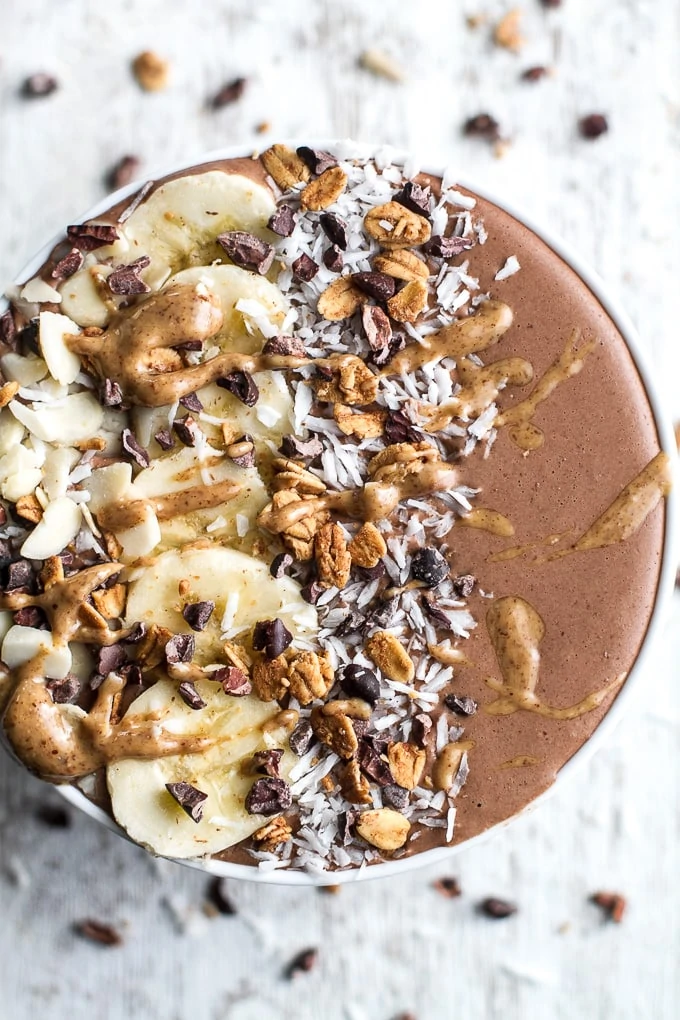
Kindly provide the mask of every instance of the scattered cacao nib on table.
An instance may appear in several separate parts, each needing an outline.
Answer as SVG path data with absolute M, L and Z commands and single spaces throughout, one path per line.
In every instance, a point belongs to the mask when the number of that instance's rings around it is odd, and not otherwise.
M 479 903 L 478 908 L 478 912 L 491 919 L 498 920 L 507 918 L 517 913 L 518 909 L 517 905 L 508 901 L 494 897 L 488 897 Z
M 592 894 L 590 898 L 591 902 L 600 908 L 604 915 L 606 920 L 610 920 L 615 923 L 620 923 L 623 919 L 627 906 L 627 901 L 620 893 L 600 891 Z
M 123 944 L 123 938 L 119 931 L 111 925 L 89 918 L 74 923 L 74 929 L 75 933 L 88 940 L 105 947 L 115 947 Z

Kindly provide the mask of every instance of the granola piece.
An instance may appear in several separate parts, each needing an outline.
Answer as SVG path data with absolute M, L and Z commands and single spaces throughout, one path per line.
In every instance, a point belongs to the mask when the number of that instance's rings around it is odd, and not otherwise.
M 378 378 L 361 359 L 353 355 L 345 355 L 339 363 L 339 370 L 331 380 L 322 380 L 317 385 L 317 398 L 324 402 L 343 402 L 349 405 L 363 405 L 373 403 L 376 399 L 378 388 Z
M 317 308 L 318 313 L 329 321 L 339 321 L 352 315 L 364 304 L 369 300 L 367 295 L 354 284 L 351 275 L 345 275 L 337 278 L 325 289 L 318 299 Z
M 277 816 L 268 822 L 253 834 L 252 839 L 258 850 L 268 852 L 272 852 L 281 844 L 289 841 L 292 836 L 292 828 L 283 816 Z
M 388 758 L 391 772 L 396 784 L 408 790 L 412 790 L 419 785 L 426 762 L 426 752 L 410 743 L 404 742 L 398 742 L 391 745 L 388 751 Z
M 261 160 L 265 169 L 279 187 L 284 191 L 309 180 L 310 172 L 306 164 L 294 150 L 282 144 L 274 144 L 261 155 Z
M 18 516 L 31 523 L 37 524 L 42 519 L 43 513 L 43 508 L 35 494 L 29 494 L 21 497 L 16 501 L 15 508 L 15 512 Z
M 227 662 L 245 674 L 248 675 L 252 666 L 252 658 L 242 644 L 230 641 L 225 641 L 223 645 L 223 652 Z
M 254 663 L 252 674 L 252 682 L 255 694 L 264 702 L 280 700 L 286 693 L 289 687 L 288 672 L 288 662 L 284 654 L 270 660 L 263 657 Z
M 94 630 L 108 630 L 108 626 L 107 622 L 101 614 L 88 602 L 83 602 L 78 609 L 78 619 L 83 626 Z
M 369 210 L 364 219 L 364 227 L 367 233 L 386 249 L 407 248 L 421 245 L 430 239 L 431 227 L 428 220 L 395 201 L 391 201 Z
M 303 495 L 319 495 L 327 489 L 325 483 L 315 475 L 306 469 L 304 465 L 291 459 L 285 458 L 275 458 L 272 463 L 272 467 L 275 472 L 275 476 L 273 480 L 274 491 L 293 490 Z
M 414 663 L 406 650 L 395 635 L 387 631 L 377 631 L 366 641 L 365 650 L 369 657 L 388 679 L 403 683 L 411 683 L 415 675 Z
M 326 170 L 317 178 L 307 185 L 300 195 L 300 203 L 303 209 L 318 211 L 325 209 L 335 203 L 345 189 L 348 179 L 346 174 L 340 167 L 336 166 Z
M 360 567 L 367 568 L 375 567 L 388 550 L 382 535 L 373 523 L 364 523 L 348 545 L 352 563 Z
M 499 47 L 507 49 L 515 53 L 519 53 L 524 45 L 525 40 L 520 31 L 520 23 L 522 16 L 522 11 L 518 8 L 514 8 L 505 14 L 495 26 L 493 36 L 495 44 Z
M 258 516 L 258 523 L 267 530 L 280 536 L 284 546 L 292 552 L 296 559 L 304 561 L 311 559 L 314 551 L 314 538 L 319 528 L 329 519 L 330 515 L 327 510 L 318 508 L 317 500 L 313 497 L 300 495 L 296 490 L 285 489 L 274 493 L 272 501 Z
M 383 850 L 389 851 L 398 849 L 405 844 L 411 827 L 409 821 L 397 811 L 389 808 L 379 809 L 362 812 L 355 825 L 356 833 L 369 844 Z
M 414 322 L 422 311 L 427 307 L 428 295 L 428 289 L 426 283 L 422 280 L 415 280 L 409 282 L 387 302 L 387 307 L 390 317 L 399 322 Z
M 107 554 L 111 560 L 118 561 L 122 554 L 123 548 L 114 533 L 106 530 L 102 530 L 102 538 Z
M 418 280 L 427 280 L 430 274 L 427 264 L 423 261 L 413 252 L 403 248 L 381 253 L 374 258 L 373 265 L 376 270 L 399 280 L 403 280 L 407 282 Z
M 144 668 L 152 668 L 159 665 L 165 661 L 165 647 L 174 635 L 168 628 L 152 623 L 148 628 L 142 638 L 135 646 L 135 658 L 138 664 Z
M 315 537 L 315 554 L 317 565 L 319 581 L 327 587 L 344 588 L 349 581 L 351 566 L 351 557 L 348 550 L 348 544 L 342 527 L 337 523 L 328 522 L 321 527 Z
M 92 592 L 92 600 L 97 611 L 107 620 L 116 619 L 122 616 L 124 611 L 127 594 L 127 589 L 126 585 L 122 583 L 118 583 L 109 588 L 100 589 Z
M 159 91 L 165 89 L 168 83 L 169 71 L 169 62 L 152 51 L 144 51 L 135 58 L 132 64 L 133 73 L 140 87 L 146 91 Z
M 14 380 L 3 384 L 0 388 L 0 409 L 6 406 L 14 399 L 20 388 L 20 384 Z
M 419 472 L 426 463 L 441 460 L 438 450 L 425 441 L 417 443 L 396 443 L 386 447 L 372 458 L 368 465 L 368 472 L 373 481 L 385 481 L 394 482 L 402 480 L 410 474 Z
M 370 785 L 368 781 L 361 771 L 357 759 L 352 759 L 347 764 L 342 771 L 340 781 L 342 795 L 348 802 L 356 804 L 368 804 L 372 803 L 372 798 L 370 790 Z
M 40 570 L 39 577 L 44 589 L 47 590 L 64 580 L 64 566 L 63 561 L 60 556 L 55 556 L 50 557 L 44 561 L 42 569 Z
M 342 758 L 349 761 L 358 751 L 358 739 L 351 719 L 369 720 L 371 708 L 368 704 L 358 699 L 348 699 L 331 702 L 313 709 L 311 715 L 311 724 L 316 737 Z
M 372 438 L 377 438 L 383 434 L 386 417 L 386 412 L 381 410 L 369 412 L 353 413 L 350 407 L 341 403 L 335 403 L 333 411 L 334 417 L 342 433 L 349 436 L 355 436 L 361 439 Z
M 332 686 L 334 681 L 334 671 L 328 654 L 324 652 L 303 651 L 295 654 L 288 665 L 288 678 L 290 692 L 303 707 L 317 699 L 325 697 Z

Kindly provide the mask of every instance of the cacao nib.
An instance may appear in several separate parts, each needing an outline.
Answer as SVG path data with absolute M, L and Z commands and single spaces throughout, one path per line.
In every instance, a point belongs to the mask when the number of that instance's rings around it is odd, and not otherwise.
M 383 273 L 372 271 L 352 274 L 352 282 L 361 290 L 378 301 L 385 302 L 394 295 L 396 287 L 396 282 L 393 277 Z M 384 346 L 384 343 L 378 346 Z
M 460 697 L 449 693 L 444 699 L 444 705 L 457 714 L 463 716 L 470 716 L 476 713 L 479 705 L 470 696 Z
M 331 212 L 325 212 L 320 215 L 319 223 L 323 231 L 333 245 L 342 251 L 346 251 L 348 242 L 348 227 L 345 220 L 335 213 Z
M 415 579 L 420 581 L 428 587 L 434 587 L 443 581 L 449 575 L 450 569 L 445 557 L 435 548 L 422 548 L 413 553 L 411 565 L 411 576 Z
M 471 595 L 475 585 L 476 579 L 474 575 L 466 574 L 468 575 L 458 575 L 452 582 L 454 594 L 459 598 L 467 598 Z
M 259 398 L 259 390 L 252 376 L 247 372 L 238 370 L 216 380 L 216 384 L 220 387 L 225 389 L 247 406 L 254 406 Z
M 150 458 L 148 453 L 139 443 L 130 429 L 124 429 L 121 436 L 121 440 L 123 448 L 137 464 L 141 468 L 145 468 L 149 466 L 150 462 Z
M 333 244 L 324 251 L 323 256 L 323 261 L 326 268 L 331 272 L 338 273 L 342 271 L 344 264 L 344 260 L 342 251 L 337 245 Z
M 378 305 L 365 305 L 362 311 L 362 323 L 365 335 L 370 347 L 373 352 L 380 352 L 388 349 L 393 335 L 391 323 L 386 313 Z
M 422 250 L 425 254 L 446 259 L 454 257 L 473 247 L 475 243 L 474 239 L 466 237 L 433 235 L 422 247 Z
M 314 736 L 311 724 L 307 719 L 301 719 L 295 727 L 289 737 L 289 744 L 292 752 L 301 758 L 309 749 L 313 741 Z
M 84 252 L 89 252 L 114 243 L 119 237 L 118 233 L 113 225 L 91 223 L 89 224 L 71 225 L 67 226 L 67 236 L 74 246 Z
M 305 358 L 306 354 L 303 341 L 297 337 L 284 335 L 279 335 L 266 341 L 261 352 L 266 355 L 289 356 Z
M 405 348 L 406 344 L 406 339 L 403 333 L 394 333 L 387 345 L 377 351 L 373 351 L 368 359 L 377 367 L 385 367 L 397 353 Z
M 165 784 L 166 788 L 170 794 L 191 819 L 196 823 L 200 822 L 203 814 L 203 808 L 204 804 L 207 799 L 207 795 L 187 782 L 176 782 Z
M 408 806 L 410 797 L 408 790 L 394 783 L 391 783 L 382 787 L 382 791 L 383 802 L 399 811 L 401 811 Z
M 293 435 L 287 435 L 282 438 L 282 442 L 279 451 L 286 457 L 308 459 L 312 460 L 323 452 L 323 446 L 317 435 L 313 435 L 307 440 L 302 440 Z
M 500 138 L 500 125 L 489 113 L 481 113 L 471 117 L 465 122 L 463 130 L 466 135 L 484 138 L 490 141 L 498 141 Z
M 203 411 L 203 405 L 196 393 L 189 393 L 179 398 L 179 404 L 181 405 L 189 411 L 194 413 L 199 414 Z
M 316 605 L 319 599 L 326 589 L 322 584 L 315 580 L 313 580 L 301 588 L 300 595 L 309 605 Z
M 178 688 L 178 692 L 183 701 L 193 710 L 199 710 L 206 707 L 206 703 L 202 698 L 196 689 L 193 683 L 186 681 L 180 684 Z
M 326 170 L 338 165 L 337 160 L 331 153 L 323 150 L 316 150 L 306 146 L 299 146 L 296 151 L 298 156 L 304 161 L 312 173 L 316 175 L 320 175 Z
M 294 278 L 301 282 L 309 282 L 315 277 L 318 272 L 319 267 L 306 253 L 302 253 L 292 264 L 291 269 Z
M 243 231 L 231 231 L 217 235 L 217 241 L 235 264 L 243 268 L 251 269 L 262 275 L 266 274 L 271 266 L 274 258 L 275 252 L 274 248 L 254 235 Z
M 584 117 L 579 120 L 579 130 L 582 137 L 588 140 L 593 140 L 598 138 L 609 130 L 609 126 L 607 118 L 601 114 L 591 114 Z
M 17 333 L 14 318 L 12 311 L 8 308 L 0 317 L 0 341 L 12 350 L 16 350 L 17 342 Z
M 402 411 L 389 411 L 384 427 L 385 437 L 389 444 L 406 443 L 416 443 L 422 441 L 422 433 L 414 427 L 411 422 Z
M 155 434 L 154 438 L 162 450 L 166 451 L 173 448 L 175 444 L 172 435 L 169 430 L 165 429 Z
M 5 587 L 5 592 L 20 591 L 28 593 L 34 592 L 36 588 L 36 578 L 29 560 L 21 559 L 8 564 L 8 575 Z
M 292 234 L 295 226 L 295 217 L 292 208 L 285 204 L 281 204 L 270 218 L 267 225 L 271 231 L 282 237 L 287 237 Z
M 47 621 L 44 612 L 40 607 L 34 606 L 26 606 L 13 613 L 13 621 L 16 625 L 31 627 L 35 629 L 44 629 L 47 625 Z
M 123 155 L 109 171 L 106 177 L 106 184 L 112 190 L 117 190 L 131 183 L 137 177 L 140 166 L 140 162 L 139 158 L 133 155 Z
M 429 185 L 422 186 L 413 181 L 408 181 L 401 190 L 393 196 L 393 200 L 402 205 L 411 211 L 426 218 L 430 219 L 430 209 L 431 189 Z
M 195 638 L 190 634 L 176 634 L 165 644 L 165 654 L 168 664 L 176 664 L 190 662 L 195 652 Z
M 82 266 L 84 261 L 84 253 L 76 248 L 72 248 L 68 253 L 57 262 L 51 273 L 51 277 L 55 279 L 67 279 L 74 275 Z
M 47 679 L 45 685 L 51 696 L 54 703 L 59 704 L 72 704 L 76 702 L 81 692 L 81 681 L 76 677 L 70 675 L 62 679 Z
M 215 93 L 210 101 L 210 106 L 215 110 L 220 109 L 237 101 L 243 96 L 248 83 L 246 78 L 242 77 L 238 77 L 225 84 Z
M 273 620 L 266 620 L 257 622 L 254 629 L 252 640 L 253 648 L 258 651 L 264 650 L 267 658 L 271 660 L 282 654 L 292 641 L 292 635 L 281 619 L 277 618 Z
M 105 378 L 100 388 L 100 398 L 103 405 L 110 407 L 119 407 L 123 402 L 123 395 L 120 385 L 116 382 L 108 378 Z
M 362 770 L 381 787 L 394 784 L 394 780 L 388 763 L 385 759 L 388 748 L 388 741 L 373 737 L 363 736 L 359 742 L 359 746 L 357 756 L 359 764 Z
M 289 568 L 294 564 L 294 557 L 289 553 L 284 552 L 277 555 L 272 562 L 270 566 L 270 575 L 276 579 L 279 579 L 287 575 Z
M 202 431 L 199 425 L 191 415 L 187 415 L 182 418 L 178 419 L 173 422 L 173 429 L 180 440 L 186 447 L 194 447 Z
M 139 273 L 150 265 L 150 258 L 145 255 L 128 264 L 117 266 L 107 278 L 106 283 L 112 294 L 120 296 L 132 296 L 150 292 L 150 287 L 140 279 Z
M 96 666 L 97 672 L 105 676 L 117 671 L 127 662 L 127 655 L 124 648 L 121 644 L 114 644 L 107 646 L 103 646 L 98 650 L 96 662 Z
M 223 689 L 225 694 L 235 697 L 241 697 L 249 695 L 252 691 L 252 685 L 247 675 L 241 670 L 233 666 L 227 666 L 216 671 L 211 674 L 211 679 L 221 683 Z
M 208 600 L 185 604 L 182 610 L 183 617 L 190 627 L 195 631 L 199 632 L 204 630 L 215 609 L 215 602 Z
M 340 682 L 343 689 L 349 696 L 363 699 L 372 705 L 376 703 L 380 696 L 380 686 L 376 673 L 361 665 L 353 663 L 343 666 L 340 672 Z
M 280 778 L 279 770 L 282 757 L 284 753 L 282 749 L 270 749 L 256 752 L 253 756 L 253 761 L 256 771 L 264 775 L 274 778 Z
M 267 816 L 276 815 L 290 808 L 292 801 L 291 789 L 284 780 L 272 777 L 266 777 L 255 781 L 248 794 L 245 801 L 246 811 L 251 814 L 261 814 Z

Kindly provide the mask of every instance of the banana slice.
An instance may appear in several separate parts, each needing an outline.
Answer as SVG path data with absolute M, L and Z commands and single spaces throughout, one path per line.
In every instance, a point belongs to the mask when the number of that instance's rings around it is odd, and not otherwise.
M 148 255 L 152 262 L 141 274 L 142 278 L 154 291 L 159 289 L 171 275 L 189 266 L 206 266 L 225 255 L 215 239 L 219 233 L 231 230 L 243 230 L 264 237 L 270 236 L 265 225 L 275 209 L 274 197 L 267 188 L 242 175 L 213 170 L 200 174 L 189 175 L 166 182 L 137 208 L 123 225 L 118 227 L 120 238 L 115 244 L 95 251 L 96 262 L 130 263 L 142 255 Z M 93 266 L 91 262 L 61 285 L 62 311 L 81 325 L 105 325 L 116 305 L 101 296 L 103 291 L 93 280 Z

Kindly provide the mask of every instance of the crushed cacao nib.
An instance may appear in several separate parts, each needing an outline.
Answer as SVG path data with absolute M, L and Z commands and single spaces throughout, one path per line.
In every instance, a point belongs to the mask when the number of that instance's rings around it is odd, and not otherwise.
M 382 787 L 382 794 L 383 802 L 388 805 L 399 811 L 404 810 L 409 804 L 410 795 L 408 790 L 394 783 L 390 783 Z
M 130 644 L 136 644 L 142 641 L 142 640 L 146 635 L 147 631 L 147 627 L 145 623 L 140 621 L 134 623 L 131 629 L 127 635 L 123 640 L 123 643 Z
M 106 947 L 114 947 L 122 944 L 123 940 L 119 932 L 111 925 L 92 919 L 85 919 L 74 923 L 74 931 L 82 937 Z
M 187 706 L 194 710 L 199 710 L 206 707 L 206 703 L 202 698 L 196 689 L 193 683 L 186 681 L 180 684 L 178 688 L 178 693 Z
M 216 240 L 235 264 L 243 268 L 251 269 L 261 275 L 266 274 L 271 266 L 275 255 L 274 248 L 254 235 L 243 231 L 230 231 L 218 235 Z
M 120 385 L 116 382 L 108 378 L 105 378 L 99 390 L 100 398 L 104 406 L 111 407 L 119 407 L 123 402 L 123 395 Z
M 140 166 L 140 162 L 139 158 L 133 155 L 123 155 L 108 172 L 105 179 L 107 186 L 112 190 L 117 190 L 129 184 L 135 179 L 138 174 Z
M 287 980 L 293 980 L 299 975 L 311 971 L 315 966 L 318 960 L 318 951 L 315 947 L 303 950 L 299 953 L 289 962 L 284 971 L 284 975 Z
M 488 897 L 479 903 L 478 908 L 479 912 L 492 919 L 505 919 L 517 913 L 518 907 L 512 903 L 496 897 Z
M 319 223 L 323 231 L 333 245 L 342 251 L 346 251 L 348 242 L 348 228 L 345 220 L 335 213 L 331 212 L 325 212 L 320 215 Z
M 437 624 L 447 629 L 451 629 L 451 621 L 444 610 L 436 603 L 432 597 L 423 596 L 422 604 L 428 616 Z
M 42 98 L 49 96 L 59 88 L 59 84 L 56 78 L 52 75 L 45 72 L 36 72 L 25 79 L 22 84 L 21 89 L 21 95 L 25 98 L 31 99 Z
M 445 695 L 444 703 L 447 707 L 458 715 L 465 716 L 471 716 L 475 714 L 478 708 L 478 703 L 468 696 L 462 697 L 453 694 Z
M 593 140 L 598 138 L 609 130 L 609 126 L 607 118 L 601 114 L 591 114 L 584 117 L 579 120 L 579 132 L 584 139 Z
M 365 335 L 370 347 L 373 352 L 381 352 L 388 349 L 393 335 L 391 323 L 386 313 L 378 305 L 365 305 L 362 311 L 362 323 Z M 382 274 L 356 274 L 368 276 Z
M 161 449 L 165 451 L 172 449 L 175 445 L 173 437 L 169 430 L 165 429 L 156 433 L 154 437 Z
M 41 355 L 41 351 L 38 339 L 39 327 L 39 319 L 36 317 L 20 330 L 16 339 L 18 349 L 25 354 L 31 354 Z
M 17 331 L 12 311 L 8 309 L 0 317 L 0 341 L 12 350 L 15 350 L 17 345 Z
M 270 230 L 279 236 L 284 237 L 291 236 L 295 227 L 295 217 L 292 208 L 285 204 L 281 204 L 270 218 L 267 225 Z
M 253 755 L 253 762 L 255 767 L 255 771 L 264 775 L 274 778 L 280 778 L 280 765 L 283 754 L 283 749 L 271 749 L 257 752 Z
M 469 118 L 464 125 L 463 130 L 466 135 L 484 138 L 490 141 L 498 141 L 500 138 L 500 126 L 497 120 L 487 113 L 480 113 Z
M 212 673 L 210 678 L 214 681 L 221 683 L 223 689 L 226 694 L 235 697 L 241 697 L 249 695 L 252 691 L 252 685 L 247 675 L 241 670 L 233 666 L 226 666 Z
M 313 580 L 301 588 L 300 594 L 304 601 L 311 605 L 316 605 L 319 599 L 326 589 L 322 584 L 315 580 Z
M 391 626 L 392 621 L 398 609 L 399 598 L 396 596 L 385 601 L 369 614 L 366 620 L 366 627 L 371 628 L 375 627 L 384 628 Z
M 113 271 L 107 278 L 106 283 L 112 294 L 120 296 L 132 296 L 150 292 L 150 288 L 139 276 L 140 272 L 150 264 L 150 258 L 145 255 L 140 257 L 133 262 L 115 267 Z
M 194 392 L 185 395 L 179 398 L 179 404 L 181 405 L 189 411 L 194 413 L 199 414 L 203 411 L 203 405 L 197 394 Z
M 96 666 L 97 672 L 105 676 L 117 671 L 128 661 L 127 655 L 124 648 L 120 643 L 107 646 L 102 646 L 98 651 L 96 661 Z
M 276 618 L 272 620 L 266 620 L 257 622 L 254 629 L 252 640 L 253 649 L 257 651 L 264 650 L 267 658 L 271 660 L 282 654 L 292 641 L 292 634 L 286 627 L 281 619 Z
M 36 589 L 36 578 L 31 564 L 28 560 L 20 559 L 8 565 L 8 575 L 5 587 L 5 592 L 20 591 L 27 593 L 33 593 Z
M 53 702 L 57 704 L 72 704 L 76 702 L 81 692 L 81 681 L 76 677 L 70 675 L 62 679 L 47 679 L 45 685 L 51 696 Z
M 340 675 L 340 682 L 343 689 L 349 696 L 363 699 L 372 705 L 376 703 L 380 696 L 380 686 L 376 673 L 361 665 L 353 663 L 343 666 Z
M 323 452 L 323 446 L 317 435 L 312 435 L 310 439 L 306 440 L 301 440 L 297 437 L 293 435 L 287 435 L 282 438 L 281 445 L 279 449 L 283 456 L 295 458 L 308 459 L 313 459 L 318 456 Z
M 364 617 L 359 611 L 351 610 L 339 624 L 335 628 L 334 632 L 337 637 L 343 637 L 360 632 L 364 625 Z
M 70 827 L 72 819 L 70 814 L 63 806 L 47 803 L 43 803 L 38 805 L 35 811 L 35 816 L 38 821 L 51 828 L 57 828 L 64 829 Z
M 203 808 L 204 804 L 207 799 L 207 795 L 187 782 L 174 782 L 165 784 L 166 789 L 188 816 L 196 823 L 200 822 L 203 814 Z
M 248 83 L 247 79 L 243 77 L 238 77 L 223 85 L 211 98 L 210 103 L 211 108 L 215 110 L 220 109 L 237 101 L 243 96 Z
M 394 779 L 391 773 L 389 765 L 385 759 L 388 748 L 388 741 L 366 735 L 360 739 L 357 757 L 361 769 L 380 786 L 394 785 Z
M 350 809 L 339 814 L 338 819 L 338 831 L 343 846 L 349 845 L 353 840 L 353 834 L 352 830 L 355 823 L 359 817 L 360 812 Z
M 397 410 L 388 412 L 384 428 L 385 437 L 388 444 L 394 444 L 406 442 L 411 443 L 416 443 L 421 441 L 422 435 L 420 431 L 416 429 L 410 421 L 402 411 Z
M 299 757 L 302 757 L 309 749 L 313 741 L 314 736 L 311 724 L 307 719 L 301 719 L 297 724 L 291 733 L 289 739 L 289 744 L 291 751 Z
M 279 579 L 288 574 L 289 568 L 294 564 L 294 557 L 289 553 L 284 552 L 277 555 L 272 562 L 270 566 L 270 575 L 276 579 Z
M 406 336 L 402 333 L 393 333 L 392 337 L 387 345 L 377 351 L 373 351 L 368 358 L 375 366 L 381 368 L 387 365 L 396 354 L 405 348 L 406 344 Z
M 182 616 L 191 628 L 195 631 L 199 632 L 204 630 L 214 611 L 215 607 L 215 602 L 208 600 L 185 604 L 182 610 Z
M 417 550 L 413 555 L 411 565 L 411 576 L 431 588 L 436 586 L 449 576 L 449 566 L 444 556 L 435 548 L 423 548 Z
M 191 634 L 176 634 L 165 644 L 165 656 L 168 664 L 177 664 L 191 661 L 195 652 L 195 637 Z
M 311 172 L 316 175 L 320 175 L 326 170 L 338 165 L 337 160 L 331 153 L 323 150 L 316 150 L 306 146 L 299 146 L 296 150 L 297 154 L 306 164 Z
M 68 225 L 67 230 L 67 237 L 75 246 L 83 252 L 89 252 L 114 243 L 119 237 L 118 233 L 114 226 L 109 224 L 93 224 Z
M 191 415 L 187 415 L 180 419 L 176 419 L 173 423 L 173 429 L 180 441 L 187 447 L 194 447 L 201 433 L 201 428 Z
M 83 252 L 74 247 L 69 252 L 56 263 L 51 273 L 52 279 L 67 279 L 74 275 L 82 266 L 84 261 Z
M 228 885 L 225 879 L 216 877 L 210 880 L 207 892 L 207 900 L 221 914 L 225 916 L 230 916 L 235 915 L 237 911 L 231 899 L 228 894 Z
M 225 389 L 247 406 L 254 406 L 259 398 L 259 390 L 252 376 L 249 372 L 237 370 L 216 380 L 216 384 L 220 387 Z
M 615 923 L 621 923 L 627 906 L 627 902 L 624 896 L 618 893 L 599 891 L 590 896 L 591 902 L 600 907 L 603 911 L 607 920 L 611 920 Z
M 376 580 L 382 578 L 386 573 L 386 567 L 383 561 L 381 559 L 374 567 L 354 567 L 358 576 L 362 579 L 368 581 Z
M 126 686 L 129 688 L 141 686 L 143 683 L 143 676 L 141 667 L 136 663 L 128 663 L 121 667 L 120 672 L 126 679 Z
M 14 612 L 13 617 L 14 623 L 20 626 L 24 626 L 31 627 L 35 629 L 45 629 L 47 625 L 47 621 L 44 612 L 40 607 L 34 606 L 26 606 Z
M 430 716 L 425 713 L 419 713 L 413 717 L 411 735 L 415 743 L 422 747 L 426 745 L 428 736 L 433 727 L 433 722 Z
M 309 282 L 315 277 L 318 272 L 319 267 L 306 253 L 302 253 L 291 265 L 293 277 L 300 282 Z
M 279 778 L 271 777 L 266 777 L 255 781 L 248 794 L 245 801 L 246 811 L 251 814 L 261 814 L 267 816 L 276 815 L 290 808 L 292 803 L 291 789 L 285 781 Z
M 149 466 L 150 462 L 150 458 L 148 453 L 139 443 L 130 429 L 124 429 L 121 435 L 121 442 L 124 450 L 135 462 L 141 468 L 145 468 Z
M 429 185 L 422 186 L 413 181 L 408 181 L 401 190 L 393 195 L 393 200 L 402 205 L 411 211 L 426 218 L 430 219 L 430 207 L 431 189 Z
M 457 878 L 453 877 L 444 876 L 435 881 L 433 884 L 434 889 L 446 898 L 456 898 L 461 896 L 462 890 L 459 882 Z
M 285 335 L 280 335 L 267 340 L 262 349 L 262 353 L 266 355 L 293 356 L 293 357 L 306 358 L 306 353 L 303 341 L 297 337 Z
M 454 236 L 446 237 L 439 235 L 433 235 L 422 247 L 423 252 L 428 255 L 446 259 L 456 256 L 468 250 L 474 246 L 475 242 L 473 238 Z
M 199 352 L 203 350 L 203 341 L 197 339 L 195 340 L 188 340 L 175 345 L 171 348 L 177 351 L 192 352 Z
M 521 75 L 521 80 L 530 83 L 534 83 L 539 81 L 548 75 L 549 72 L 547 67 L 541 65 L 537 65 L 526 69 Z
M 338 273 L 342 271 L 344 264 L 344 260 L 342 251 L 337 245 L 333 244 L 324 251 L 323 256 L 323 261 L 326 268 L 331 272 Z
M 471 595 L 477 580 L 474 575 L 466 574 L 468 575 L 460 575 L 453 579 L 452 583 L 454 594 L 459 598 L 467 598 Z
M 372 271 L 352 274 L 352 282 L 361 290 L 378 301 L 385 302 L 394 295 L 396 287 L 396 282 L 394 278 L 386 274 L 378 272 Z M 386 346 L 382 342 L 379 347 Z M 364 322 L 364 327 L 366 330 L 366 325 Z

